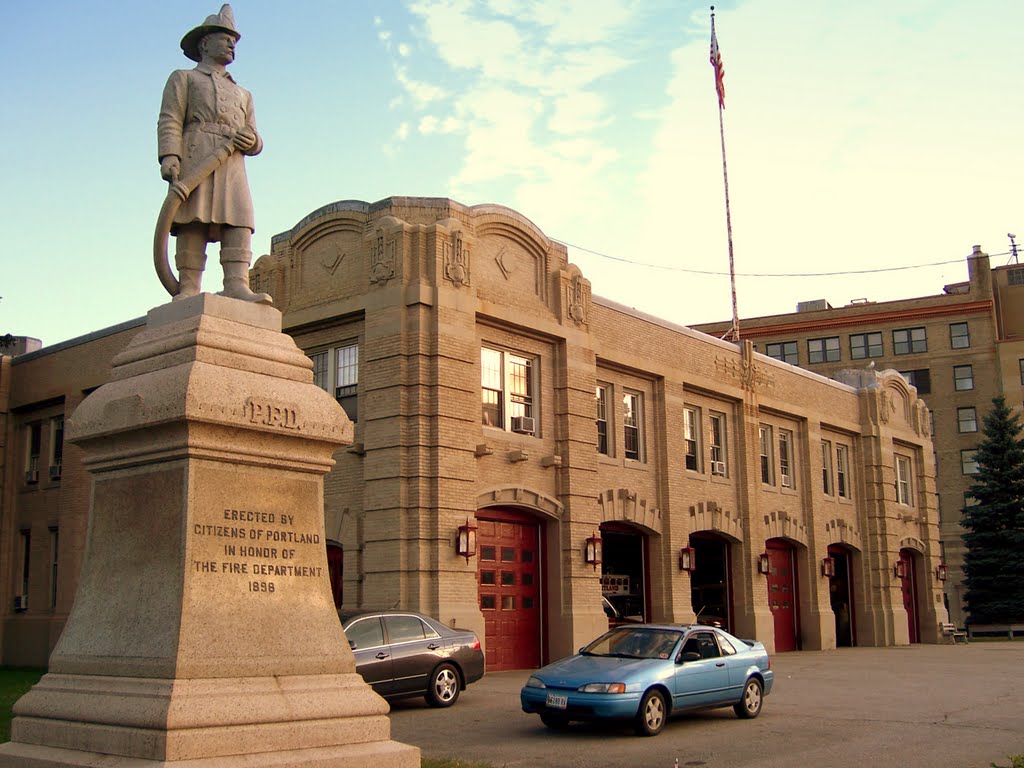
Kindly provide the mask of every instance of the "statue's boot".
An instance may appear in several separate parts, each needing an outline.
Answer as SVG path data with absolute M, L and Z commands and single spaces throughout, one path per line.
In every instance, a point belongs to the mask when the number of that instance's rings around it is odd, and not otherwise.
M 224 290 L 218 294 L 228 297 L 257 303 L 272 304 L 272 299 L 268 293 L 254 293 L 249 286 L 249 267 L 251 259 L 251 251 L 243 248 L 222 246 L 220 258 L 224 275 Z
M 178 292 L 171 300 L 176 301 L 200 294 L 202 278 L 205 265 L 206 255 L 204 251 L 185 249 L 180 249 L 174 254 L 179 277 L 179 287 Z

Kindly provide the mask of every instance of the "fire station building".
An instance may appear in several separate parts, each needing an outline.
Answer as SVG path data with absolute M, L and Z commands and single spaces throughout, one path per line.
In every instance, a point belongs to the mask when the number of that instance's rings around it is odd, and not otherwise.
M 568 654 L 625 616 L 672 622 L 712 621 L 779 651 L 939 641 L 945 619 L 929 409 L 899 372 L 860 367 L 825 376 L 758 354 L 749 342 L 729 343 L 593 295 L 590 282 L 567 258 L 566 250 L 516 211 L 497 205 L 465 206 L 448 199 L 392 197 L 372 204 L 345 200 L 314 211 L 273 241 L 250 275 L 254 290 L 270 292 L 289 332 L 311 359 L 314 383 L 333 393 L 355 424 L 355 443 L 339 451 L 325 483 L 325 523 L 334 600 L 345 607 L 397 607 L 422 611 L 482 635 L 489 670 L 530 668 Z M 110 360 L 142 326 L 137 321 L 2 361 L 0 393 L 4 424 L 0 592 L 3 664 L 44 664 L 70 608 L 84 547 L 89 488 L 77 448 L 62 445 L 62 421 L 109 372 Z

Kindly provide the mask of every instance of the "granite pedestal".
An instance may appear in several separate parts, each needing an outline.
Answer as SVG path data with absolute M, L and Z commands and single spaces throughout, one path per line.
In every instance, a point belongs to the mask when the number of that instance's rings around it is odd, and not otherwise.
M 310 361 L 281 330 L 281 314 L 271 307 L 203 294 L 152 309 L 145 328 L 115 360 L 112 380 L 83 401 L 69 423 L 69 438 L 83 447 L 93 484 L 87 551 L 73 609 L 43 679 L 15 705 L 11 742 L 0 746 L 0 768 L 50 768 L 55 766 L 258 768 L 412 768 L 420 765 L 418 749 L 391 741 L 388 705 L 361 680 L 335 611 L 328 582 L 323 517 L 323 476 L 333 464 L 332 453 L 352 440 L 352 424 L 332 397 L 313 384 Z

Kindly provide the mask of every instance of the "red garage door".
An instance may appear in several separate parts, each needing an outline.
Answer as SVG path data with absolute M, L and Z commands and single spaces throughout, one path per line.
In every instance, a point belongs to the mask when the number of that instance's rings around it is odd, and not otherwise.
M 485 510 L 478 517 L 479 565 L 479 600 L 485 623 L 486 669 L 492 671 L 535 668 L 540 666 L 540 656 L 539 526 L 517 514 Z
M 775 652 L 797 651 L 797 630 L 796 587 L 793 563 L 793 549 L 785 540 L 773 539 L 767 542 L 766 550 L 769 556 L 770 568 L 767 578 L 769 604 L 774 620 Z

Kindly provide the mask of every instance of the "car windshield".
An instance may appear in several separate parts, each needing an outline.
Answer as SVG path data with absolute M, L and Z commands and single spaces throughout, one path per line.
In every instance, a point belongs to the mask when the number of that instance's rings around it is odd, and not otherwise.
M 681 637 L 681 632 L 663 629 L 622 627 L 611 631 L 594 641 L 581 652 L 585 655 L 646 659 L 667 659 L 671 657 L 674 649 Z

